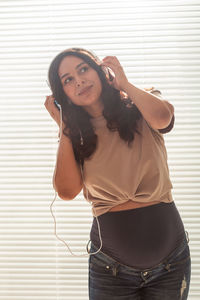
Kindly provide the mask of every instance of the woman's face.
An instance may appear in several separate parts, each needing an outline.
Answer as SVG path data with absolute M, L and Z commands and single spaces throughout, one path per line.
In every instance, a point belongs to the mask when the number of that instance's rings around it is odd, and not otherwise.
M 61 61 L 58 72 L 60 77 L 64 92 L 70 99 L 74 104 L 81 106 L 90 107 L 90 106 L 100 104 L 100 97 L 102 89 L 102 85 L 99 77 L 97 72 L 81 58 L 71 55 L 67 56 Z

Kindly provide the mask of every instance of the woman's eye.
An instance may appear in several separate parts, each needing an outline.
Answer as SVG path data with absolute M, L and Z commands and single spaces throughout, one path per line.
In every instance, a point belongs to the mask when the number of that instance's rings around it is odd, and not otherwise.
M 88 70 L 88 67 L 84 66 L 86 67 L 81 68 L 81 72 L 83 70 Z
M 72 77 L 69 77 L 64 80 L 64 85 L 68 84 L 72 79 Z M 88 70 L 88 67 L 84 66 L 86 67 L 81 68 L 80 71 L 82 73 L 83 73 Z M 84 70 L 83 72 L 81 71 Z
M 69 77 L 64 80 L 64 85 L 66 85 L 70 80 L 71 82 L 71 77 Z

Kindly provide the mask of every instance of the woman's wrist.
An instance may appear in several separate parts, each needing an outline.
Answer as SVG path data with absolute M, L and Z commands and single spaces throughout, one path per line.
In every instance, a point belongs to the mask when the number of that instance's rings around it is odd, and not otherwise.
M 58 143 L 62 138 L 62 140 L 66 140 L 66 139 L 70 141 L 71 143 L 71 139 L 63 133 L 64 127 L 65 129 L 65 125 L 66 124 L 62 123 L 62 129 L 61 126 L 59 127 L 58 138 Z M 69 129 L 68 128 L 67 133 L 69 133 Z

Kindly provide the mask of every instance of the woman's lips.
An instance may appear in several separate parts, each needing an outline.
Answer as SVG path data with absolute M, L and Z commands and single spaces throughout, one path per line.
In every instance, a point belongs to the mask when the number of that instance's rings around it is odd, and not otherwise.
M 87 93 L 91 90 L 89 89 L 93 86 L 90 86 L 82 90 L 79 94 L 80 95 L 82 95 Z

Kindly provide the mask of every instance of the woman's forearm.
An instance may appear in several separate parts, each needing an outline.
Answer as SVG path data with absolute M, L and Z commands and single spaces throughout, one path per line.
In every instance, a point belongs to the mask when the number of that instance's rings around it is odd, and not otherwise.
M 167 101 L 159 99 L 158 97 L 137 87 L 128 82 L 126 86 L 124 87 L 124 91 L 141 112 L 144 118 L 153 128 L 160 129 L 167 127 L 170 122 L 174 112 L 174 107 Z
M 62 134 L 60 138 L 59 146 L 58 146 L 56 166 L 55 167 L 53 179 L 53 185 L 58 194 L 62 199 L 67 200 L 73 199 L 81 190 L 82 188 L 82 183 L 81 172 L 79 167 L 75 159 L 75 158 L 72 145 L 70 138 L 69 138 L 63 134 Z

